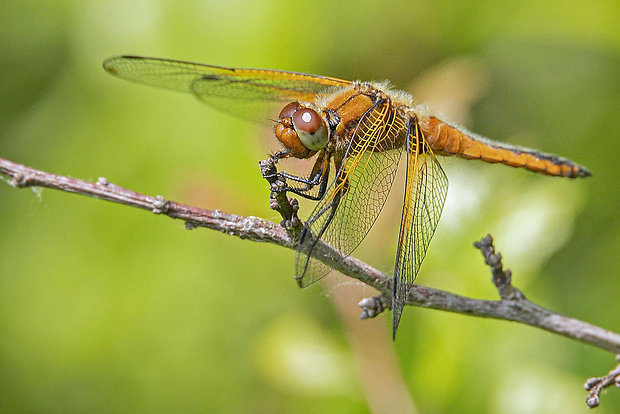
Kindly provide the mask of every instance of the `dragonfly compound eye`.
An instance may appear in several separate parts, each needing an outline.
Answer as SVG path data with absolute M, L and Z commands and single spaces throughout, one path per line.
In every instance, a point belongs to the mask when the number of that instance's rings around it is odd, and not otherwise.
M 310 108 L 302 108 L 295 111 L 292 116 L 293 125 L 302 144 L 309 149 L 315 151 L 325 148 L 327 144 L 328 135 L 327 130 L 321 117 L 316 111 Z
M 304 159 L 312 157 L 317 152 L 310 149 L 302 143 L 293 123 L 293 117 L 299 107 L 299 105 L 296 101 L 285 106 L 280 113 L 279 117 L 279 121 L 275 128 L 275 137 L 281 142 L 291 155 L 297 158 Z
M 279 118 L 281 120 L 283 119 L 292 117 L 295 112 L 298 108 L 300 103 L 296 102 L 292 102 L 288 104 L 280 111 Z

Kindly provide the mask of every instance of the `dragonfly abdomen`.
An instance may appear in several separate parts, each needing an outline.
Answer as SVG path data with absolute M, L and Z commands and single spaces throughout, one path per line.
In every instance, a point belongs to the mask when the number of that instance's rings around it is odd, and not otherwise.
M 590 172 L 585 168 L 567 159 L 556 155 L 543 153 L 532 149 L 521 148 L 493 141 L 471 134 L 466 133 L 434 117 L 427 117 L 420 122 L 420 126 L 425 136 L 426 141 L 436 154 L 447 156 L 456 156 L 468 159 L 478 159 L 491 163 L 500 163 L 552 176 L 561 176 L 571 178 L 590 176 Z

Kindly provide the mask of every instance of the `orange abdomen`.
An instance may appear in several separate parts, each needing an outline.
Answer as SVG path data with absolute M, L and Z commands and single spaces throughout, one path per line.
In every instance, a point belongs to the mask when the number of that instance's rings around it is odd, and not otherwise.
M 478 159 L 492 163 L 501 163 L 515 167 L 524 168 L 534 172 L 555 176 L 560 176 L 572 178 L 590 176 L 590 172 L 585 168 L 565 158 L 550 154 L 542 153 L 532 149 L 520 148 L 497 142 L 491 141 L 473 134 L 462 131 L 434 117 L 428 117 L 420 119 L 420 127 L 425 136 L 426 141 L 436 155 L 455 156 L 468 159 Z

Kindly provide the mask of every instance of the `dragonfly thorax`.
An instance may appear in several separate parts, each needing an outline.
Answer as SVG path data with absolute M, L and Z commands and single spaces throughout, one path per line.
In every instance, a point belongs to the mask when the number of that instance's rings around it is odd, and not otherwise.
M 284 107 L 280 113 L 279 117 L 279 121 L 275 129 L 275 133 L 276 137 L 295 158 L 310 158 L 318 151 L 326 147 L 329 135 L 326 122 L 318 112 L 311 108 L 303 105 L 298 102 L 291 102 Z

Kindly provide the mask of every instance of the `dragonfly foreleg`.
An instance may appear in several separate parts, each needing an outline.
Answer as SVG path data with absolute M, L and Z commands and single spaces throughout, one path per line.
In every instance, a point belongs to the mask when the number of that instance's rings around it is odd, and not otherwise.
M 307 199 L 316 201 L 322 199 L 327 188 L 329 171 L 329 157 L 321 153 L 314 165 L 309 177 L 302 177 L 284 172 L 277 172 L 277 178 L 281 178 L 284 183 L 286 179 L 302 184 L 298 186 L 288 184 L 281 186 L 273 190 L 280 192 L 291 192 Z M 286 151 L 282 151 L 272 155 L 272 159 L 276 164 L 279 159 L 286 158 L 292 156 Z M 309 193 L 314 190 L 317 185 L 319 186 L 317 194 Z

